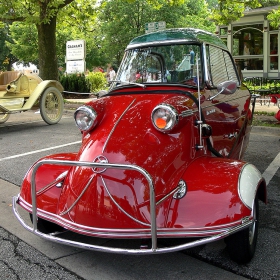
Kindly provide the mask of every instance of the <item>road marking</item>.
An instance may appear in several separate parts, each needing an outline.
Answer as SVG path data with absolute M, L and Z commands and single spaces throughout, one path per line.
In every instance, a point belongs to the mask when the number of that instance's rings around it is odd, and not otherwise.
M 280 165 L 280 153 L 278 153 L 278 154 L 270 164 L 267 168 L 262 175 L 266 181 L 267 186 L 268 185 L 270 181 L 273 177 L 277 171 Z
M 30 152 L 25 153 L 12 156 L 7 157 L 0 159 L 0 161 L 1 161 L 17 158 L 33 154 L 38 153 L 45 151 L 56 149 L 72 145 L 79 144 L 82 142 L 81 140 L 79 141 L 74 142 L 61 145 L 48 148 L 37 150 Z

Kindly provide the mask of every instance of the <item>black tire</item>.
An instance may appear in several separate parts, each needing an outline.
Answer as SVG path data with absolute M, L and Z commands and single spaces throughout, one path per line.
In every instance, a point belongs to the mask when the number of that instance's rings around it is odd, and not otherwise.
M 10 115 L 11 114 L 0 114 L 0 124 L 4 123 L 9 119 Z
M 45 89 L 40 98 L 40 113 L 42 118 L 46 123 L 51 125 L 54 124 L 58 123 L 62 117 L 64 106 L 64 101 L 61 93 L 57 88 L 53 87 L 49 87 Z
M 226 245 L 227 243 L 227 248 L 230 258 L 234 261 L 240 264 L 245 264 L 249 262 L 253 257 L 255 252 L 257 241 L 258 234 L 259 216 L 259 208 L 258 199 L 256 196 L 254 203 L 254 213 L 253 211 L 254 221 L 250 227 L 231 235 L 225 239 Z
M 47 234 L 55 232 L 60 232 L 64 231 L 64 228 L 58 225 L 46 220 L 39 218 L 38 217 L 37 228 L 38 230 L 43 233 Z M 34 215 L 30 214 L 30 218 L 32 223 L 33 223 L 33 216 Z

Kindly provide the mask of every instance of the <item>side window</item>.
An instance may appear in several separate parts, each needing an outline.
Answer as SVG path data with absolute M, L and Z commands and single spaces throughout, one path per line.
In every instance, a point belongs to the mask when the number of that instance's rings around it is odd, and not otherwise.
M 218 48 L 213 46 L 207 46 L 206 49 L 207 66 L 208 70 L 209 80 L 211 86 L 216 87 L 219 83 L 230 80 L 235 81 L 239 86 L 239 81 L 236 70 L 230 55 L 227 51 Z

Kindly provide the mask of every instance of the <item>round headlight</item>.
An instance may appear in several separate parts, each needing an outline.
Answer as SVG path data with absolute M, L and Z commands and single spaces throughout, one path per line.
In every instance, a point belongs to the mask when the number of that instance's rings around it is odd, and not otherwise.
M 163 132 L 167 132 L 173 129 L 176 124 L 177 124 L 178 118 L 178 114 L 176 110 L 170 105 L 164 104 L 160 104 L 153 109 L 151 119 L 152 117 L 152 122 L 155 128 Z
M 96 114 L 95 110 L 89 107 L 85 106 L 82 106 L 78 108 L 74 114 L 75 121 L 80 130 L 85 131 L 87 131 L 93 128 L 96 124 L 97 112 Z

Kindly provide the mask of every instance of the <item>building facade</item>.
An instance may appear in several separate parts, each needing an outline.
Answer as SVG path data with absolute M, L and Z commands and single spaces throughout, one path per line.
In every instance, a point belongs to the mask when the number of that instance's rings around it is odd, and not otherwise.
M 279 67 L 280 63 L 279 58 L 279 45 L 280 35 L 279 37 L 280 28 L 272 27 L 267 19 L 267 14 L 274 9 L 277 10 L 278 6 L 270 7 L 251 10 L 245 13 L 244 17 L 237 21 L 232 23 L 227 26 L 217 26 L 216 33 L 227 45 L 235 60 L 239 74 L 243 76 L 243 78 L 248 77 L 260 77 L 274 79 L 279 79 L 280 77 Z

